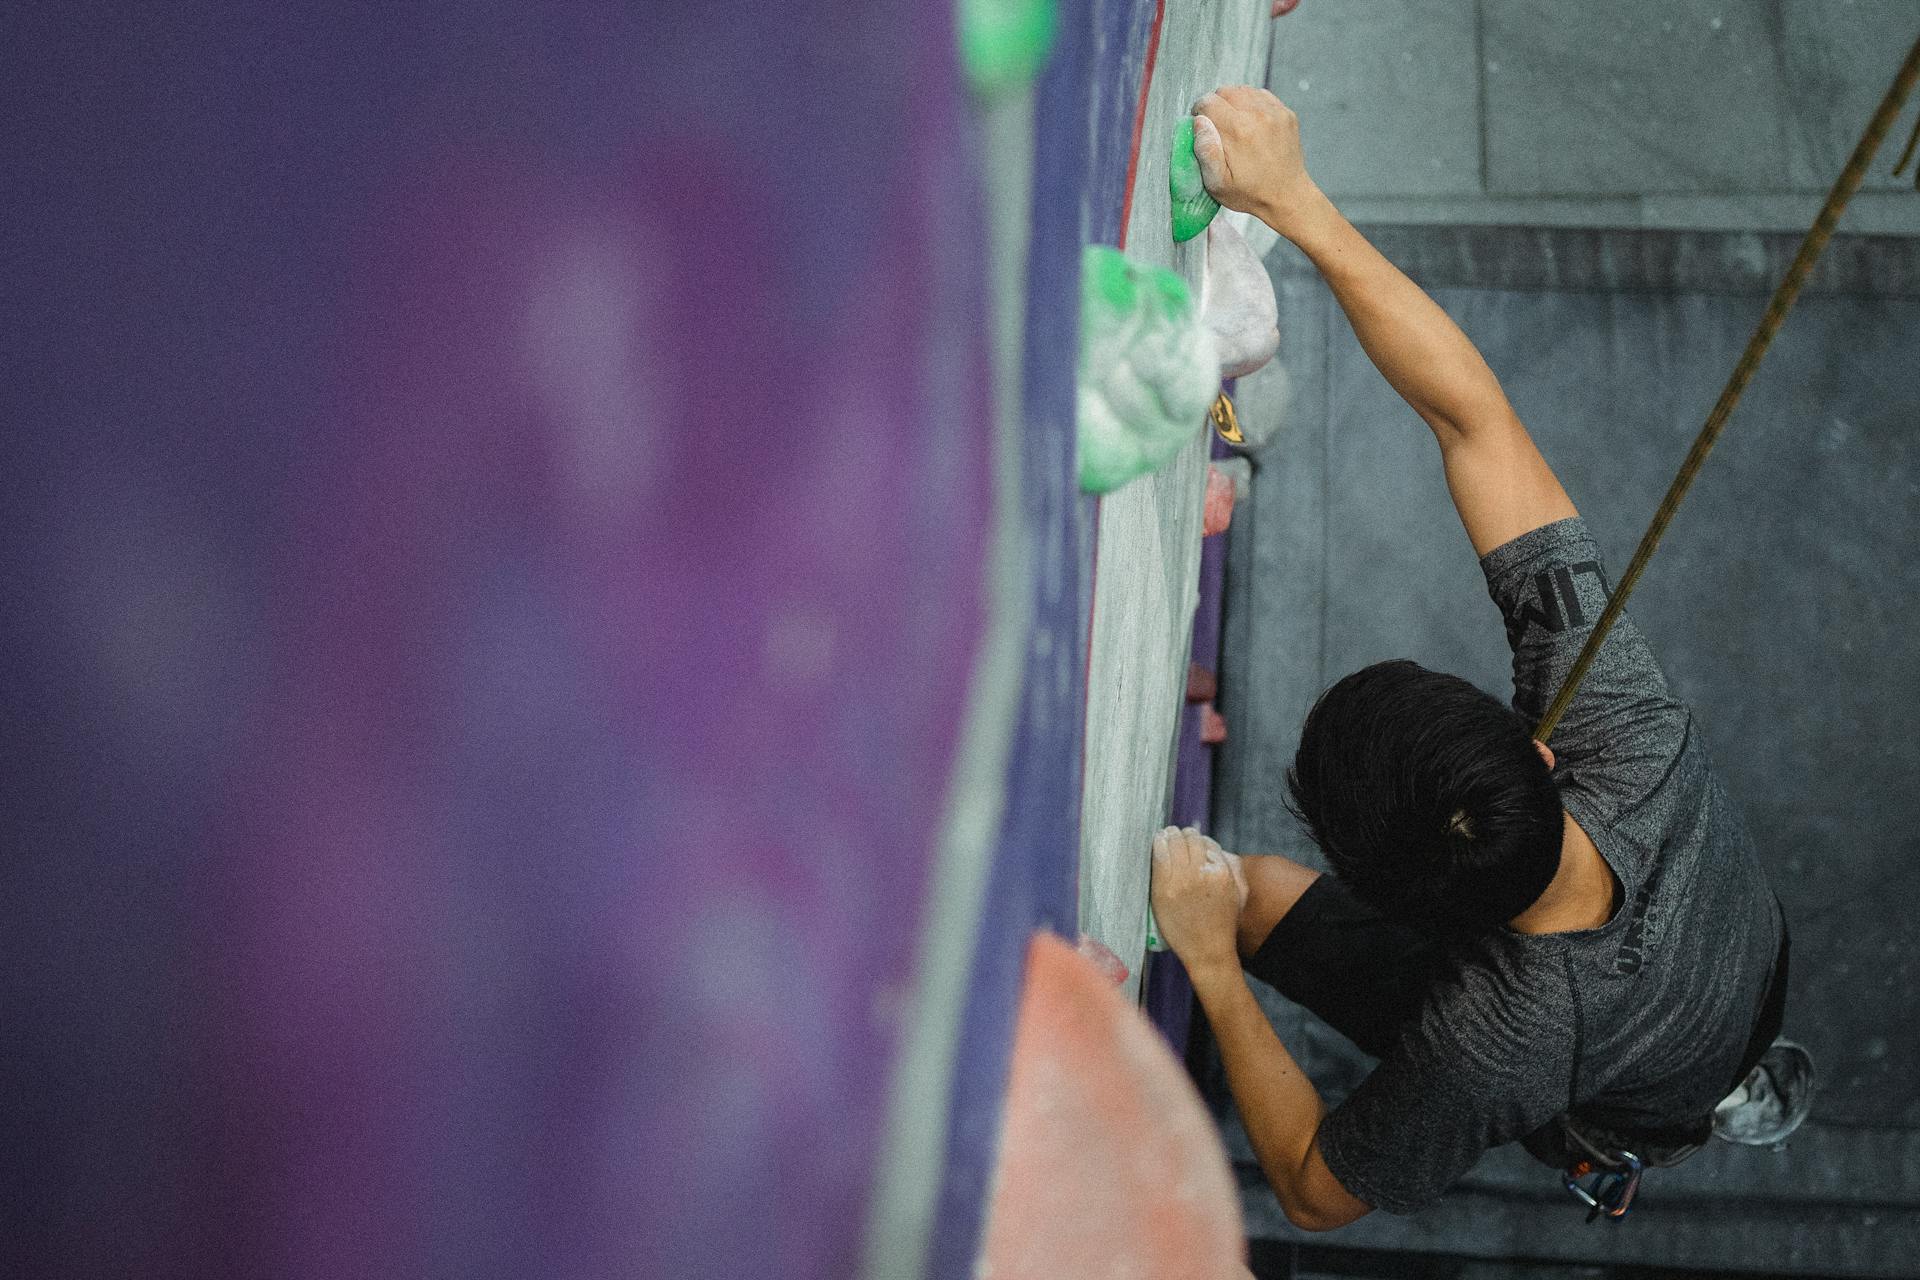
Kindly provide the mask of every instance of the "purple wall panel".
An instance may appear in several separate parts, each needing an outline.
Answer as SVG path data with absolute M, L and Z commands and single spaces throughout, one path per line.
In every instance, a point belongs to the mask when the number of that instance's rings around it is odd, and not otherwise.
M 6 775 L 5 991 L 7 1121 L 8 1270 L 34 1275 L 845 1274 L 855 1265 L 921 900 L 979 632 L 989 448 L 977 193 L 945 6 L 537 6 L 473 3 L 449 8 L 45 5 L 11 19 L 16 68 L 0 79 L 18 231 L 5 288 L 0 480 L 18 549 L 5 561 Z
M 1130 142 L 1156 0 L 1061 0 L 1056 48 L 1038 87 L 1035 180 L 1024 357 L 1026 424 L 1022 461 L 1023 498 L 1032 550 L 1034 607 L 1019 723 L 1008 766 L 1007 805 L 987 894 L 969 1003 L 965 1014 L 948 1139 L 948 1159 L 933 1247 L 933 1275 L 970 1278 L 997 1151 L 1001 1108 L 1028 937 L 1035 928 L 1049 928 L 1072 940 L 1077 934 L 1079 823 L 1093 499 L 1078 496 L 1074 427 L 1081 248 L 1086 238 L 1117 238 L 1131 155 Z
M 1150 50 L 1157 38 L 1156 23 L 1164 0 L 1083 0 L 1089 11 L 1090 30 L 1097 33 L 1093 43 L 1095 61 L 1089 115 L 1084 117 L 1091 131 L 1091 152 L 1082 223 L 1082 235 L 1088 243 L 1118 244 L 1124 229 L 1123 220 L 1134 157 L 1134 131 L 1140 109 Z

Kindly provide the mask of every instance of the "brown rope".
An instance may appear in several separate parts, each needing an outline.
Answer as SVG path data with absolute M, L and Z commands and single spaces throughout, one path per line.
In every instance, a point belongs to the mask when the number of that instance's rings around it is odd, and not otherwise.
M 1916 42 L 1836 182 L 1771 300 L 1725 386 L 1575 662 L 1533 734 L 1545 743 L 1554 731 L 1697 474 L 1794 303 L 1851 197 L 1856 193 L 1876 153 L 1920 75 L 1920 39 Z

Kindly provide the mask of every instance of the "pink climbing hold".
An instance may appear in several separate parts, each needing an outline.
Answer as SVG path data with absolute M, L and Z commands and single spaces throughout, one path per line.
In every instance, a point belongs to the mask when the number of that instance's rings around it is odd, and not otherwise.
M 1001 1126 L 998 1163 L 976 1273 L 1002 1280 L 1110 1280 L 1114 1275 L 1244 1277 L 1247 1245 L 1234 1175 L 1217 1129 L 1184 1067 L 1145 1019 L 1062 939 L 1044 933 L 1030 942 Z
M 1131 974 L 1127 966 L 1111 949 L 1089 934 L 1080 933 L 1076 949 L 1077 953 L 1089 962 L 1116 987 L 1123 985 Z
M 1274 0 L 1271 9 L 1272 18 L 1278 18 L 1292 12 L 1301 0 Z
M 1217 692 L 1217 678 L 1213 672 L 1197 663 L 1190 663 L 1187 683 L 1186 700 L 1188 704 L 1198 704 L 1212 701 Z
M 1210 702 L 1201 706 L 1201 741 L 1207 745 L 1219 745 L 1227 740 L 1227 725 L 1224 718 Z
M 1235 486 L 1232 478 L 1216 467 L 1209 465 L 1203 511 L 1203 536 L 1213 536 L 1226 531 L 1231 522 L 1235 493 Z

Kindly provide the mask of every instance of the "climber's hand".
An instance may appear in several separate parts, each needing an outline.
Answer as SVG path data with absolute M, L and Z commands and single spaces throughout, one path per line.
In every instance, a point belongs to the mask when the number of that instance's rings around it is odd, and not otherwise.
M 1207 191 L 1225 207 L 1251 212 L 1285 235 L 1285 223 L 1319 193 L 1305 167 L 1297 115 L 1265 89 L 1229 85 L 1204 96 L 1193 107 L 1195 123 L 1194 150 Z
M 1191 971 L 1220 966 L 1237 970 L 1236 929 L 1244 896 L 1229 856 L 1216 843 L 1194 830 L 1171 827 L 1162 830 L 1153 841 L 1151 900 L 1154 917 L 1163 938 Z

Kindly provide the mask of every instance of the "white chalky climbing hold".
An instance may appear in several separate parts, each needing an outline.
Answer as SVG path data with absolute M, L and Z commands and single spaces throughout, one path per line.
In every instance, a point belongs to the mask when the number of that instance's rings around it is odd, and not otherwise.
M 1105 493 L 1158 466 L 1199 435 L 1218 388 L 1218 359 L 1213 336 L 1201 319 L 1185 283 L 1169 270 L 1132 263 L 1114 248 L 1089 245 L 1083 262 L 1081 343 L 1077 416 L 1080 484 L 1086 492 Z
M 1094 937 L 1083 932 L 1079 935 L 1076 951 L 1087 960 L 1115 987 L 1122 986 L 1130 975 L 1128 967 L 1111 949 Z
M 1202 300 L 1203 319 L 1213 335 L 1220 359 L 1220 375 L 1223 379 L 1247 376 L 1272 359 L 1279 342 L 1277 302 L 1265 266 L 1240 234 L 1227 219 L 1216 219 L 1209 228 Z
M 1256 453 L 1271 443 L 1283 428 L 1291 399 L 1291 382 L 1283 363 L 1271 362 L 1238 386 L 1237 400 L 1238 420 L 1243 441 L 1232 447 L 1244 454 Z
M 1224 210 L 1220 218 L 1229 222 L 1245 241 L 1256 257 L 1263 261 L 1281 240 L 1279 234 L 1262 221 L 1243 211 Z

